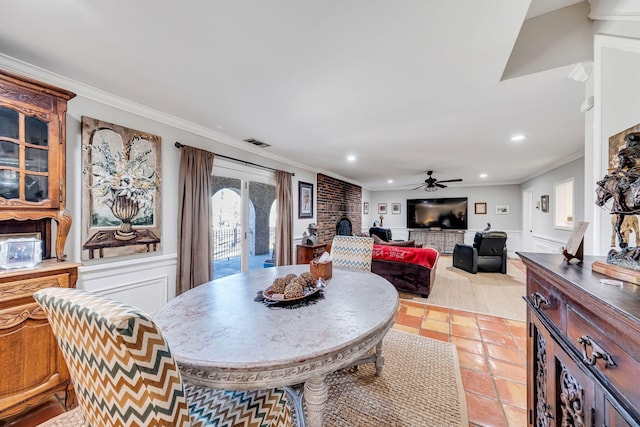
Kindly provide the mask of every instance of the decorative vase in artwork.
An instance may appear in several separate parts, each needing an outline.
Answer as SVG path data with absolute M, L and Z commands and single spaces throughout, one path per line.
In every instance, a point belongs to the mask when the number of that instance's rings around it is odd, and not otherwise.
M 114 216 L 121 221 L 121 225 L 120 229 L 116 230 L 114 234 L 115 239 L 120 240 L 131 240 L 136 236 L 136 232 L 133 229 L 131 221 L 139 213 L 139 205 L 136 200 L 125 195 L 119 194 L 117 190 L 113 190 L 113 200 L 111 206 L 111 210 Z

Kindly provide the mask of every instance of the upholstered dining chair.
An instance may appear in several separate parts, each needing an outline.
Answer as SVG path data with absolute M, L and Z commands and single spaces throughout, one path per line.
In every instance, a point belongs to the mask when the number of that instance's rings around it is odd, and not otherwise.
M 82 290 L 57 288 L 48 288 L 36 292 L 33 297 L 43 308 L 64 356 L 77 395 L 78 407 L 46 422 L 40 426 L 85 426 L 102 427 L 119 426 L 154 427 L 167 426 L 194 427 L 217 426 L 292 426 L 292 416 L 284 389 L 239 392 L 210 389 L 184 383 L 170 349 L 161 332 L 150 317 L 136 308 Z
M 369 237 L 347 236 L 336 235 L 333 239 L 331 246 L 331 255 L 333 267 L 340 268 L 345 268 L 358 269 L 366 271 L 371 271 L 373 249 L 374 239 Z

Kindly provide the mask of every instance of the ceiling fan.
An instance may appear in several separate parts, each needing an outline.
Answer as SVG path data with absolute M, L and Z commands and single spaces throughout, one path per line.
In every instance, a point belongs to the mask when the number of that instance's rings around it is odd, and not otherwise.
M 424 183 L 413 189 L 414 190 L 424 187 L 424 191 L 435 191 L 439 188 L 445 188 L 448 186 L 442 183 L 456 182 L 460 182 L 463 180 L 460 178 L 456 179 L 442 180 L 438 180 L 432 177 L 433 171 L 427 171 L 427 179 L 425 179 Z

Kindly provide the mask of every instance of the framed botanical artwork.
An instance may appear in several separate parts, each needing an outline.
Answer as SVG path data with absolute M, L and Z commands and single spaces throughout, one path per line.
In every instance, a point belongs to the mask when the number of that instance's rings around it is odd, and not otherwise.
M 101 258 L 127 255 L 160 250 L 161 236 L 161 137 L 145 132 L 83 116 L 82 121 L 82 186 L 83 190 L 82 207 L 82 260 L 93 259 L 96 254 Z
M 485 202 L 477 202 L 474 204 L 475 214 L 487 214 L 487 203 Z
M 401 203 L 392 203 L 392 214 L 400 214 L 401 212 Z
M 387 214 L 387 203 L 378 203 L 378 214 Z
M 501 205 L 496 205 L 495 208 L 495 213 L 499 215 L 503 215 L 508 214 L 510 213 L 510 209 L 509 205 L 505 204 Z
M 369 214 L 369 202 L 363 202 L 363 214 Z
M 313 184 L 302 182 L 298 182 L 299 205 L 298 217 L 299 219 L 306 218 L 313 218 Z

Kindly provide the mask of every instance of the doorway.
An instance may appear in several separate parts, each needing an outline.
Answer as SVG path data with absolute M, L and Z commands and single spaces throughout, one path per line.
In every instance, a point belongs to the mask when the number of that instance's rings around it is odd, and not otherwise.
M 215 279 L 241 272 L 272 266 L 273 244 L 275 240 L 275 224 L 277 212 L 274 208 L 276 193 L 274 173 L 221 160 L 214 163 L 212 182 L 213 186 L 212 205 L 213 279 Z
M 522 221 L 523 227 L 522 231 L 523 239 L 523 251 L 528 252 L 533 252 L 535 248 L 533 233 L 533 191 L 529 189 L 523 191 L 522 201 L 523 199 L 523 210 L 522 208 L 523 216 Z

